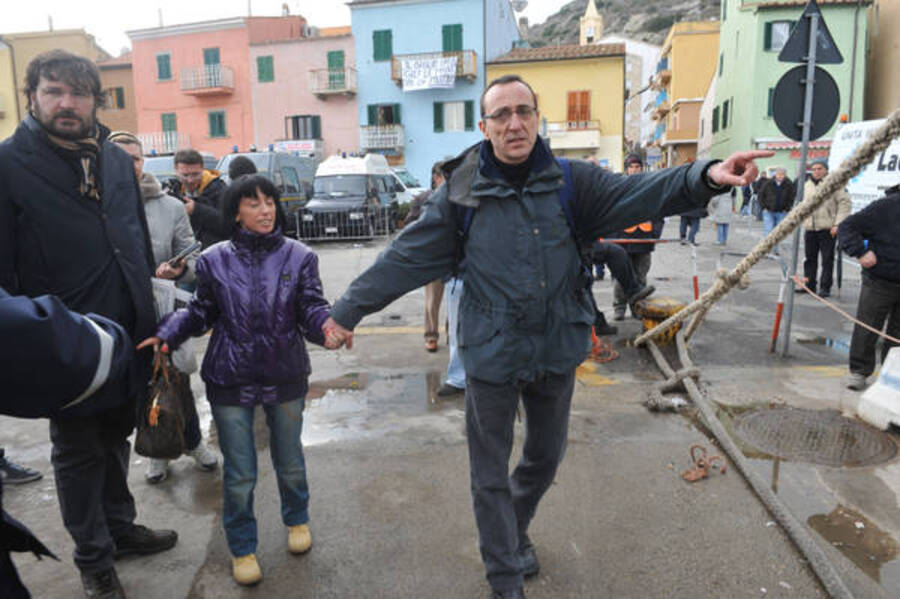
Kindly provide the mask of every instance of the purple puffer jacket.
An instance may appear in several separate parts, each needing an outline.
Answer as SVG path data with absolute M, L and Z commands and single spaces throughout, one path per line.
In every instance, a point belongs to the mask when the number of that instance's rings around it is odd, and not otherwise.
M 279 229 L 263 236 L 239 228 L 230 241 L 217 243 L 202 253 L 196 264 L 197 291 L 188 306 L 164 317 L 156 334 L 174 350 L 190 336 L 198 336 L 214 327 L 201 369 L 201 376 L 207 386 L 207 397 L 212 404 L 248 406 L 294 400 L 306 394 L 310 363 L 303 339 L 324 345 L 322 326 L 329 314 L 329 304 L 323 296 L 316 254 L 300 242 L 283 237 Z

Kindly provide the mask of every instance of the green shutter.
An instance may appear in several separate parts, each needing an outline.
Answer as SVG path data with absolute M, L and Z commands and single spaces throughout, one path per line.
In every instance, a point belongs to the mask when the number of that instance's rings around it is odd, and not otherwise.
M 318 114 L 312 117 L 312 139 L 318 140 L 322 139 L 321 128 L 321 118 Z
M 474 101 L 470 100 L 465 101 L 464 108 L 464 127 L 466 131 L 474 131 Z
M 451 25 L 442 25 L 442 47 L 445 52 L 462 50 L 462 24 L 455 24 Z
M 274 81 L 274 65 L 273 56 L 270 55 L 266 56 L 261 56 L 257 57 L 258 82 L 270 82 Z
M 720 54 L 719 64 L 719 68 L 718 75 L 721 77 L 723 73 L 724 63 L 724 52 Z
M 768 96 L 767 117 L 773 117 L 774 111 L 774 88 L 768 88 Z
M 392 34 L 391 30 L 379 30 L 373 32 L 373 44 L 374 48 L 373 59 L 376 61 L 383 61 L 390 60 L 392 56 Z
M 163 132 L 173 132 L 177 130 L 176 113 L 162 113 L 161 116 L 161 124 Z
M 115 94 L 116 108 L 121 109 L 125 107 L 124 92 L 124 88 L 118 87 L 114 89 Z
M 772 22 L 766 22 L 764 25 L 764 50 L 769 51 L 772 47 Z
M 443 110 L 444 104 L 441 102 L 433 102 L 433 116 L 434 132 L 444 132 L 443 115 Z
M 712 114 L 712 132 L 715 133 L 719 130 L 719 107 L 714 107 Z
M 729 120 L 729 115 L 730 101 L 726 99 L 723 104 L 722 111 L 722 121 L 721 125 L 722 129 L 727 128 Z
M 393 104 L 393 124 L 401 124 L 401 104 Z
M 343 89 L 346 85 L 344 69 L 344 50 L 332 51 L 327 53 L 328 79 L 328 85 L 329 89 Z
M 219 48 L 217 47 L 215 48 L 209 48 L 203 49 L 204 63 L 205 66 L 220 65 Z
M 225 111 L 212 111 L 208 113 L 209 127 L 209 136 L 214 138 L 217 137 L 227 137 L 225 118 Z
M 369 126 L 373 126 L 378 125 L 378 109 L 377 105 L 373 105 L 369 104 L 371 105 L 367 105 L 367 121 Z
M 172 78 L 171 74 L 170 55 L 168 54 L 161 54 L 156 56 L 158 73 L 158 80 L 168 80 Z

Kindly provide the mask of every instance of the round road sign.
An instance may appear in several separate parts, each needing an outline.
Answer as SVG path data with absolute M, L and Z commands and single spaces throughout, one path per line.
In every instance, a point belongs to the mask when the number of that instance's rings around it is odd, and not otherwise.
M 779 79 L 773 94 L 773 114 L 777 127 L 785 136 L 796 141 L 802 141 L 803 119 L 807 67 L 803 65 L 792 68 Z M 837 118 L 840 102 L 840 95 L 837 85 L 831 75 L 822 68 L 815 67 L 812 114 L 809 139 L 814 140 L 825 134 L 832 126 Z

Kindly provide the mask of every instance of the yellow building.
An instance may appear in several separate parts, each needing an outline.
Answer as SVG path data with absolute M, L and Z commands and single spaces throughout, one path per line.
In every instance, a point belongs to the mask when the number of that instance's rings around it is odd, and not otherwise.
M 99 112 L 98 120 L 113 131 L 122 130 L 133 132 L 137 132 L 137 119 L 132 68 L 132 54 L 128 52 L 117 58 L 97 62 L 100 73 L 102 87 L 107 97 L 106 103 Z
M 486 65 L 486 77 L 488 81 L 509 74 L 517 74 L 530 84 L 536 93 L 541 120 L 540 133 L 549 143 L 555 155 L 583 159 L 590 159 L 613 170 L 621 171 L 623 156 L 625 51 L 624 44 L 599 44 L 583 46 L 576 45 L 536 48 L 517 48 Z
M 19 121 L 17 117 L 18 111 L 16 103 L 18 99 L 14 74 L 13 49 L 0 38 L 0 141 L 12 135 Z
M 24 85 L 27 66 L 38 54 L 54 49 L 63 49 L 77 55 L 96 61 L 108 59 L 112 57 L 97 44 L 93 36 L 80 29 L 68 29 L 37 32 L 6 34 L 0 35 L 0 41 L 5 45 L 0 47 L 0 101 L 6 101 L 9 90 L 8 83 L 5 79 L 4 50 L 8 50 L 10 55 L 11 73 L 14 90 L 11 105 L 5 109 L 5 116 L 0 122 L 0 133 L 7 131 L 10 114 L 13 130 L 24 117 L 27 111 L 27 100 L 22 92 Z M 2 137 L 10 135 L 11 131 Z
M 696 159 L 700 109 L 717 65 L 719 50 L 719 23 L 715 21 L 683 22 L 673 25 L 664 41 L 653 85 L 657 90 L 653 117 L 659 123 L 654 138 L 654 144 L 660 146 L 663 152 L 663 166 L 676 166 Z
M 900 79 L 897 75 L 900 61 L 900 4 L 897 0 L 876 0 L 869 10 L 869 44 L 867 60 L 867 78 L 865 94 L 865 119 L 884 118 L 900 106 Z

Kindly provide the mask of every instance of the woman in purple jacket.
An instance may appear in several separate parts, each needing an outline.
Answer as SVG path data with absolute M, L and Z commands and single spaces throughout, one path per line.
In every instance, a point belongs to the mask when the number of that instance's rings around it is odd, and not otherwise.
M 294 553 L 304 553 L 312 547 L 308 521 L 308 488 L 301 440 L 302 414 L 311 366 L 303 339 L 333 348 L 339 344 L 325 341 L 330 332 L 323 326 L 330 312 L 319 277 L 317 255 L 300 242 L 285 238 L 275 225 L 278 191 L 268 179 L 257 175 L 242 176 L 226 190 L 222 210 L 235 227 L 230 240 L 215 244 L 202 253 L 195 266 L 197 289 L 188 307 L 164 317 L 155 335 L 138 346 L 165 344 L 164 351 L 176 348 L 190 336 L 198 336 L 214 328 L 201 370 L 224 458 L 224 528 L 233 559 L 233 577 L 239 584 L 255 584 L 263 578 L 256 558 L 257 526 L 253 511 L 253 492 L 258 472 L 253 430 L 254 408 L 262 404 L 270 431 L 271 453 L 281 499 L 282 520 L 288 528 L 288 549 Z

